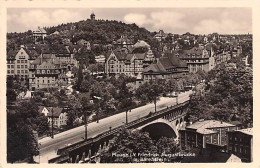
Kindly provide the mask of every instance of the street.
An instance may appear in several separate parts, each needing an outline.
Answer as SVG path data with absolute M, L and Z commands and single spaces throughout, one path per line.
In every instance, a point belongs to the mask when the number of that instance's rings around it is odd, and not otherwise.
M 54 136 L 54 138 L 47 137 L 39 140 L 40 148 L 40 156 L 35 156 L 34 158 L 36 162 L 44 163 L 48 163 L 48 160 L 58 155 L 56 153 L 59 148 L 65 147 L 66 145 L 75 143 L 84 139 L 84 132 L 85 130 L 84 125 L 76 128 L 63 132 Z M 112 128 L 118 127 L 126 123 L 126 114 L 127 113 L 123 112 L 100 120 L 99 119 L 99 123 L 93 122 L 88 124 L 88 138 L 96 136 Z M 151 112 L 154 112 L 154 105 L 155 104 L 151 103 L 144 106 L 133 109 L 128 114 L 128 122 L 130 122 L 147 115 Z M 157 102 L 157 111 L 161 110 L 169 106 L 176 104 L 176 98 L 162 97 Z M 189 91 L 179 94 L 178 99 L 178 103 L 184 102 L 189 99 L 189 95 L 193 92 Z

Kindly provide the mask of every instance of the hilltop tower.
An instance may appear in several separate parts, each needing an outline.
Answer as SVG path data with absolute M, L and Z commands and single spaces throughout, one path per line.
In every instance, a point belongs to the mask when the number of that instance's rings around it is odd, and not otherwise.
M 95 20 L 95 14 L 92 12 L 90 16 L 91 20 Z

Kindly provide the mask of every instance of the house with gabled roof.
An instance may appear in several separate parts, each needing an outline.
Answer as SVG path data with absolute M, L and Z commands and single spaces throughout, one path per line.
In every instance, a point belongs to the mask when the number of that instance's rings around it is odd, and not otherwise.
M 187 64 L 183 61 L 181 60 L 173 54 L 171 53 L 165 53 L 163 56 L 158 59 L 156 63 L 153 63 L 147 67 L 143 69 L 143 76 L 144 82 L 160 80 L 164 80 L 177 79 L 184 75 L 188 73 L 188 68 Z
M 33 37 L 35 40 L 39 38 L 40 38 L 44 39 L 47 35 L 47 33 L 45 29 L 38 26 L 38 28 L 34 31 L 33 32 Z
M 207 72 L 215 67 L 215 60 L 212 54 L 213 52 L 211 46 L 211 50 L 207 50 L 204 46 L 199 46 L 201 47 L 193 47 L 192 49 L 179 51 L 173 52 L 175 56 L 186 62 L 188 66 L 189 72 L 194 73 L 195 73 L 200 70 Z
M 105 73 L 111 75 L 115 75 L 124 74 L 125 72 L 125 62 L 127 54 L 124 52 L 123 52 L 116 50 L 111 50 L 106 54 L 107 58 L 105 65 Z
M 19 76 L 20 78 L 27 79 L 29 76 L 29 69 L 30 63 L 34 60 L 35 60 L 38 55 L 37 51 L 33 49 L 28 49 L 23 45 L 22 44 L 19 50 L 10 50 L 7 54 L 7 76 Z
M 50 124 L 51 126 L 53 121 L 53 125 L 56 127 L 60 127 L 66 125 L 67 125 L 67 114 L 64 110 L 63 108 L 55 107 L 49 107 L 49 113 L 47 114 L 49 126 Z

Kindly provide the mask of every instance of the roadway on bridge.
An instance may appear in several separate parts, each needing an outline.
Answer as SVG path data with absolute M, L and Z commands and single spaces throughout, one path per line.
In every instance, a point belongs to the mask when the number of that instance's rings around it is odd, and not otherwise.
M 63 132 L 54 136 L 54 138 L 47 137 L 39 140 L 40 146 L 40 155 L 35 157 L 34 158 L 36 162 L 44 163 L 48 163 L 48 160 L 57 156 L 57 149 L 64 147 L 68 144 L 72 144 L 77 142 L 83 140 L 85 130 L 84 125 L 76 128 Z M 109 130 L 109 127 L 115 128 L 125 124 L 126 118 L 126 114 L 127 113 L 123 112 L 100 120 L 99 119 L 99 123 L 93 122 L 88 124 L 88 138 L 94 137 L 104 132 Z M 133 109 L 128 114 L 128 122 L 130 122 L 145 116 L 149 114 L 151 111 L 154 112 L 154 105 L 155 104 L 151 103 L 144 106 Z M 161 110 L 169 106 L 176 104 L 176 98 L 161 97 L 157 104 L 157 111 Z M 189 99 L 189 95 L 193 92 L 189 91 L 184 93 L 179 94 L 178 99 L 179 103 L 183 102 Z

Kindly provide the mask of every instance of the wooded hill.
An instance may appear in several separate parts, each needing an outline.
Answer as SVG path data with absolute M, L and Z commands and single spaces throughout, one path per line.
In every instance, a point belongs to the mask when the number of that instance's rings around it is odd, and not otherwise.
M 89 20 L 85 20 L 73 23 L 69 23 L 61 24 L 57 26 L 47 27 L 43 27 L 47 32 L 47 36 L 44 41 L 38 39 L 38 43 L 53 44 L 61 44 L 65 42 L 63 41 L 69 39 L 70 43 L 75 44 L 78 40 L 83 39 L 90 42 L 91 45 L 96 44 L 105 45 L 114 43 L 112 41 L 119 39 L 123 35 L 127 35 L 127 37 L 135 43 L 138 40 L 144 40 L 148 42 L 152 47 L 158 45 L 158 43 L 153 37 L 155 34 L 155 32 L 150 32 L 144 28 L 140 28 L 135 24 L 127 24 L 120 21 L 98 20 L 93 20 L 87 19 Z M 11 48 L 16 49 L 20 47 L 20 45 L 26 45 L 34 43 L 32 32 L 34 30 L 28 30 L 27 32 L 19 33 L 7 33 L 7 50 Z M 60 33 L 58 34 L 51 34 L 57 31 Z

